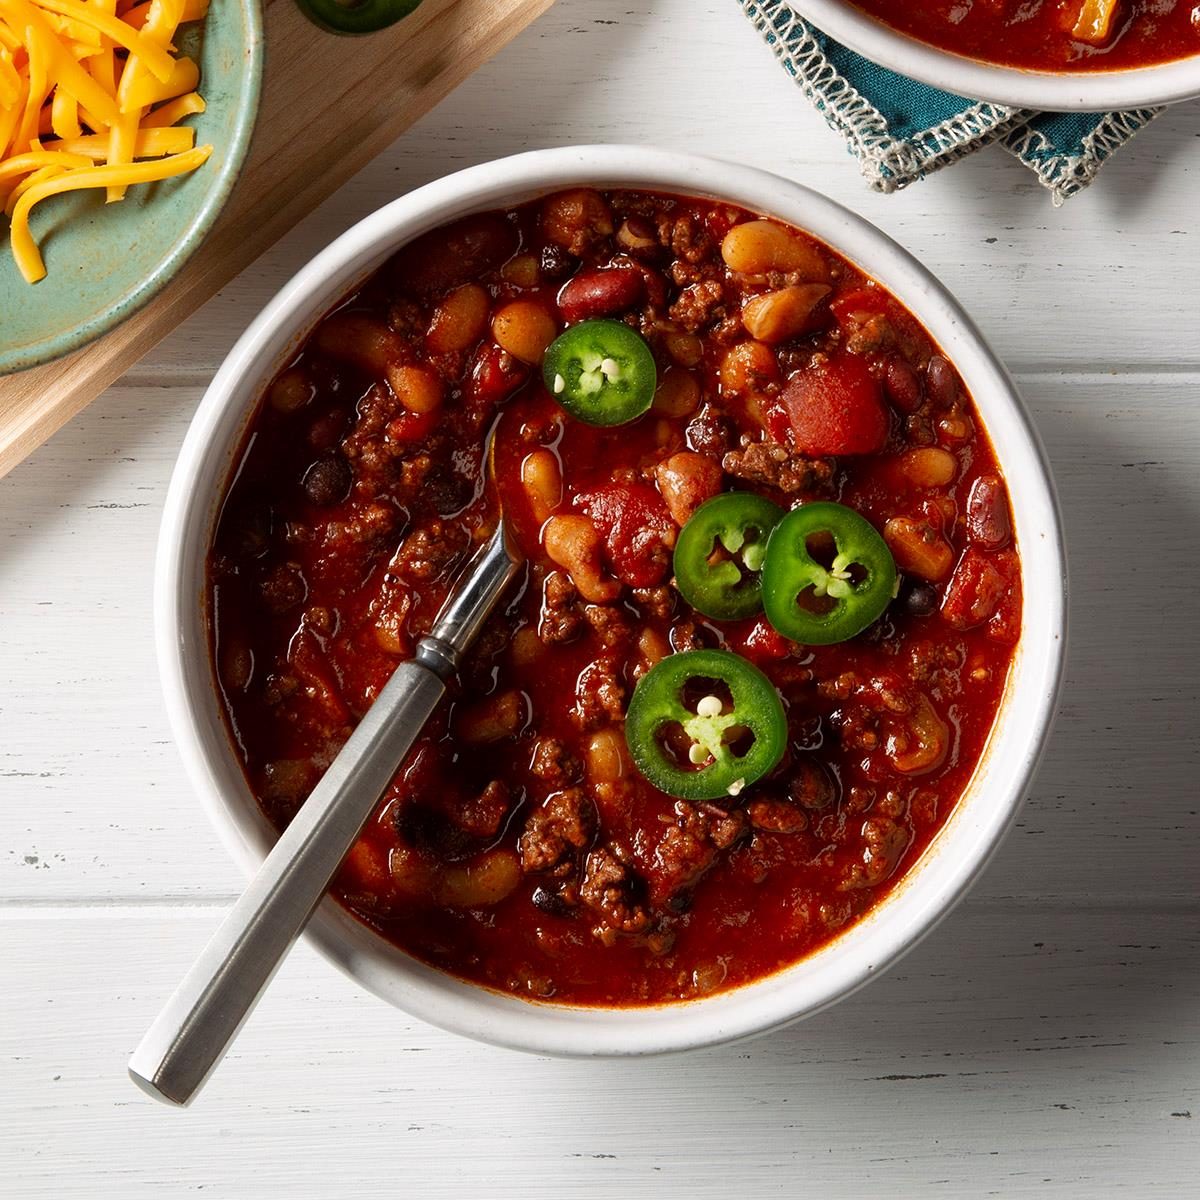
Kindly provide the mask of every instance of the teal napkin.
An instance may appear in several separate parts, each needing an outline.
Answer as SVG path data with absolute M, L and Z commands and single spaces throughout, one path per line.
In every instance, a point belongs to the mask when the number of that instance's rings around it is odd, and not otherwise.
M 1163 110 L 1150 108 L 1108 113 L 1045 113 L 971 100 L 922 84 L 878 65 L 845 48 L 804 21 L 784 0 L 737 0 L 797 84 L 835 130 L 844 135 L 868 182 L 878 191 L 891 193 L 985 146 L 997 143 L 1029 168 L 1050 191 L 1056 206 L 1089 185 L 1106 160 Z

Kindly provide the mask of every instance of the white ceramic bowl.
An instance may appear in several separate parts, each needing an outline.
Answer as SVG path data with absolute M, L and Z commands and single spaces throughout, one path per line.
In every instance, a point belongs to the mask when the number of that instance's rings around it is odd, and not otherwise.
M 842 0 L 792 0 L 797 12 L 847 47 L 906 76 L 959 95 L 1027 109 L 1094 112 L 1165 105 L 1200 96 L 1200 54 L 1169 63 L 1135 69 L 1077 72 L 1043 72 L 994 65 L 941 50 L 890 28 Z
M 810 958 L 760 982 L 709 998 L 670 1006 L 615 1010 L 534 1004 L 459 981 L 411 959 L 326 898 L 305 935 L 322 952 L 368 989 L 415 1016 L 465 1035 L 524 1050 L 565 1055 L 641 1054 L 689 1048 L 744 1037 L 814 1013 L 863 985 L 907 951 L 944 916 L 983 869 L 1015 817 L 1049 731 L 1065 650 L 1065 567 L 1057 507 L 1042 450 L 1012 383 L 960 306 L 914 258 L 866 222 L 823 196 L 771 174 L 733 164 L 646 148 L 610 146 L 538 151 L 468 169 L 415 191 L 364 219 L 299 272 L 269 304 L 234 347 L 206 393 L 184 443 L 167 498 L 156 572 L 155 617 L 160 666 L 170 720 L 192 783 L 236 861 L 250 874 L 274 839 L 246 784 L 223 724 L 210 663 L 204 608 L 206 553 L 224 487 L 247 423 L 264 386 L 320 317 L 398 247 L 415 236 L 469 212 L 501 207 L 572 185 L 631 186 L 719 198 L 784 219 L 818 236 L 896 293 L 917 315 L 960 370 L 977 404 L 1009 482 L 1022 561 L 1025 597 L 1023 630 L 1008 694 L 981 768 L 927 857 L 871 915 Z

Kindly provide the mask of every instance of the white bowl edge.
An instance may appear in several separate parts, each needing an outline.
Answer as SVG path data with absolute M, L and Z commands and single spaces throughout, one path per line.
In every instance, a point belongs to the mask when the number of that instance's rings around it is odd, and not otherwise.
M 920 866 L 872 913 L 813 956 L 764 980 L 701 1000 L 650 1008 L 602 1009 L 531 1003 L 471 985 L 412 960 L 326 898 L 305 935 L 320 951 L 364 986 L 414 1016 L 476 1039 L 532 1052 L 577 1056 L 652 1054 L 736 1040 L 814 1014 L 863 985 L 913 947 L 952 908 L 983 870 L 1015 818 L 1049 734 L 1065 656 L 1066 566 L 1056 499 L 1041 444 L 1010 379 L 956 300 L 913 257 L 867 222 L 816 192 L 761 170 L 648 147 L 598 146 L 536 151 L 466 169 L 410 193 L 361 221 L 298 272 L 239 339 L 208 388 L 183 444 L 165 504 L 155 575 L 156 644 L 168 715 L 186 770 L 225 845 L 247 875 L 255 870 L 273 839 L 231 751 L 211 672 L 203 604 L 206 549 L 229 470 L 261 388 L 315 321 L 402 243 L 467 212 L 507 205 L 570 185 L 624 186 L 714 197 L 787 220 L 821 238 L 899 296 L 951 357 L 975 398 L 1012 492 L 1025 593 L 1022 637 L 1004 706 L 980 770 Z
M 943 50 L 901 33 L 841 0 L 794 0 L 793 8 L 814 25 L 857 53 L 894 71 L 953 94 L 1004 105 L 1055 112 L 1101 112 L 1168 105 L 1200 96 L 1200 54 L 1161 64 L 1137 68 L 1067 72 L 1035 71 L 992 64 Z

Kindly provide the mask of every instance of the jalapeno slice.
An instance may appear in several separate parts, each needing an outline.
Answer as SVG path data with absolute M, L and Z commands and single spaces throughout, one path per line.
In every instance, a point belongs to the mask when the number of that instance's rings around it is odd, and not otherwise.
M 636 419 L 649 409 L 654 397 L 657 381 L 656 365 L 649 346 L 637 332 L 621 322 L 608 319 L 582 321 L 566 330 L 547 349 L 543 362 L 543 374 L 546 387 L 567 412 L 586 423 L 596 426 L 617 426 Z
M 724 493 L 702 503 L 678 535 L 673 563 L 676 587 L 687 602 L 704 615 L 720 620 L 737 620 L 751 616 L 762 607 L 760 574 L 764 563 L 768 538 L 775 525 L 784 517 L 784 510 L 765 498 L 749 493 Z
M 787 741 L 787 723 L 780 695 L 767 677 L 746 660 L 724 650 L 700 650 L 675 654 L 661 661 L 639 681 L 627 710 L 625 730 L 631 756 L 645 778 L 659 790 L 682 799 L 709 800 L 735 795 L 773 769 L 781 758 Z
M 422 0 L 297 0 L 298 7 L 315 23 L 331 32 L 345 34 L 366 34 L 382 29 L 400 20 L 418 7 Z
M 776 525 L 770 536 L 762 576 L 763 603 L 767 618 L 778 632 L 797 642 L 809 645 L 829 645 L 853 638 L 877 620 L 897 593 L 897 573 L 892 554 L 878 531 L 856 511 L 834 502 L 815 502 L 793 510 Z M 832 553 L 829 567 L 814 558 L 814 542 L 818 554 L 823 540 Z

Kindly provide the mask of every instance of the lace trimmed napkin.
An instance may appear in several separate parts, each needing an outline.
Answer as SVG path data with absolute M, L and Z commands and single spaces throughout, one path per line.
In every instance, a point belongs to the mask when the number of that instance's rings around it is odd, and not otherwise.
M 926 85 L 884 68 L 845 48 L 803 20 L 784 0 L 738 0 L 739 4 L 803 92 L 848 144 L 871 187 L 881 192 L 890 193 L 995 142 L 1029 168 L 1051 192 L 1055 206 L 1089 185 L 1107 159 L 1163 110 L 1150 108 L 1104 113 L 1045 113 L 967 99 Z

